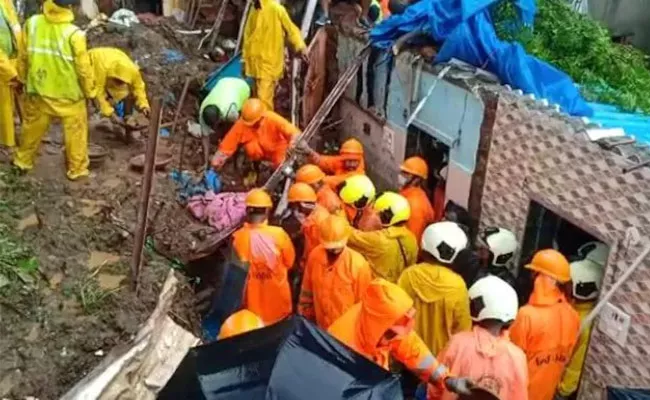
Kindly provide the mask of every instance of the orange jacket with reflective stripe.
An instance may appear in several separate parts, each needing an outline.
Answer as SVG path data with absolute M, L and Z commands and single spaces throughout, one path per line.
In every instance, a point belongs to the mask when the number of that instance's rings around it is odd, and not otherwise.
M 413 302 L 407 294 L 396 286 L 382 279 L 374 279 L 362 297 L 361 302 L 354 305 L 328 328 L 328 332 L 352 349 L 386 369 L 389 367 L 389 356 L 394 357 L 425 382 L 434 380 L 441 381 L 446 375 L 446 368 L 437 362 L 435 357 L 416 333 L 412 331 L 407 335 L 392 341 L 388 346 L 379 347 L 380 340 L 387 330 L 392 326 L 413 307 Z
M 274 167 L 279 167 L 285 158 L 287 150 L 294 136 L 299 133 L 299 129 L 281 116 L 272 111 L 265 111 L 262 119 L 257 126 L 248 126 L 240 119 L 235 123 L 225 136 L 219 146 L 218 151 L 229 157 L 233 155 L 239 146 L 243 145 L 246 153 L 249 158 L 254 161 L 268 161 L 272 163 Z
M 266 325 L 274 323 L 291 314 L 292 310 L 291 292 L 288 280 L 288 270 L 292 267 L 295 260 L 295 253 L 293 245 L 287 233 L 281 228 L 265 224 L 253 224 L 245 223 L 243 227 L 233 234 L 233 249 L 241 262 L 248 263 L 249 268 L 245 286 L 243 306 L 260 317 Z
M 433 207 L 426 193 L 422 188 L 415 186 L 410 186 L 401 190 L 400 194 L 408 200 L 411 210 L 411 215 L 405 226 L 413 233 L 417 240 L 418 245 L 419 244 L 423 233 L 426 227 L 434 222 L 435 212 Z
M 361 296 L 365 291 L 372 279 L 372 274 L 369 264 L 361 254 L 347 247 L 343 251 L 333 263 L 329 261 L 325 247 L 317 246 L 309 255 L 306 265 L 298 307 L 300 314 L 317 323 L 321 328 L 326 329 L 337 319 L 355 304 L 361 300 Z
M 528 361 L 529 383 L 528 392 L 530 400 L 552 400 L 561 378 L 564 368 L 571 358 L 576 341 L 580 325 L 579 315 L 567 301 L 565 297 L 552 279 L 544 275 L 540 275 L 536 278 L 533 292 L 527 305 L 520 309 L 510 331 L 511 340 L 525 352 Z

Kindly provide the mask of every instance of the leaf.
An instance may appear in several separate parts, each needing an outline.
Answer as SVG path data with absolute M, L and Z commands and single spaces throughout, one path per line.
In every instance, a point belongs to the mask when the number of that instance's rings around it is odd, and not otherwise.
M 29 258 L 25 258 L 18 261 L 17 265 L 20 270 L 26 272 L 31 273 L 37 271 L 39 266 L 38 259 L 35 257 L 31 257 Z

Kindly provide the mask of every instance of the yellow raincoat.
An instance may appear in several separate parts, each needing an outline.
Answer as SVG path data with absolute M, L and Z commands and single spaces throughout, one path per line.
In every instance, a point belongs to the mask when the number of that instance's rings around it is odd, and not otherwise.
M 468 290 L 462 277 L 450 269 L 440 265 L 422 263 L 407 268 L 399 278 L 398 285 L 408 293 L 414 300 L 414 305 L 417 311 L 416 318 L 416 331 L 435 355 L 443 350 L 452 336 L 457 333 L 471 330 L 472 324 L 470 313 Z
M 561 381 L 558 387 L 558 392 L 563 396 L 567 397 L 577 391 L 585 358 L 592 326 L 590 325 L 580 336 L 577 343 L 572 357 L 569 363 L 566 367 Z M 576 303 L 574 307 L 578 313 L 581 321 L 592 311 L 595 305 L 593 302 Z
M 299 29 L 291 20 L 284 6 L 275 0 L 259 0 L 261 5 L 260 9 L 252 7 L 245 25 L 242 58 L 245 65 L 245 75 L 254 78 L 256 95 L 265 105 L 267 110 L 274 110 L 273 100 L 276 83 L 283 75 L 284 70 L 285 38 L 287 38 L 296 52 L 301 52 L 307 47 Z
M 362 231 L 354 229 L 348 241 L 348 246 L 359 252 L 366 257 L 370 264 L 375 277 L 381 277 L 395 284 L 403 270 L 416 262 L 418 251 L 418 246 L 413 233 L 403 226 L 392 226 L 376 231 Z
M 147 98 L 145 85 L 138 67 L 123 51 L 115 48 L 95 48 L 88 52 L 93 69 L 96 84 L 97 100 L 99 104 L 101 115 L 107 117 L 111 116 L 115 111 L 109 100 L 109 95 L 114 104 L 122 100 L 132 93 L 135 100 L 135 107 L 141 111 L 150 108 Z M 109 82 L 107 78 L 114 78 L 125 83 L 122 85 L 115 85 L 114 82 Z
M 72 30 L 67 42 L 71 50 L 75 76 L 61 76 L 61 72 L 54 67 L 54 63 L 43 62 L 42 57 L 62 57 L 59 52 L 46 54 L 30 51 L 30 41 L 37 37 L 42 43 L 48 43 L 46 39 L 41 38 L 37 26 L 41 14 L 32 17 L 25 23 L 24 46 L 26 50 L 20 59 L 19 72 L 22 81 L 26 83 L 27 96 L 25 100 L 23 117 L 22 142 L 14 158 L 14 165 L 23 170 L 31 170 L 43 135 L 47 132 L 52 118 L 60 118 L 63 126 L 67 165 L 67 177 L 72 180 L 88 175 L 88 128 L 86 99 L 73 100 L 74 90 L 73 86 L 50 85 L 49 88 L 59 91 L 62 95 L 55 97 L 42 96 L 30 86 L 30 69 L 36 56 L 41 57 L 39 68 L 47 71 L 43 75 L 52 76 L 56 80 L 77 79 L 82 94 L 87 98 L 95 98 L 95 87 L 93 73 L 88 55 L 85 33 L 72 25 L 74 15 L 71 9 L 57 6 L 50 0 L 46 0 L 43 5 L 43 14 L 46 22 L 50 27 L 60 25 Z
M 11 81 L 18 78 L 18 72 L 16 68 L 17 59 L 23 54 L 23 47 L 24 43 L 20 24 L 12 2 L 11 0 L 0 0 L 0 37 L 0 78 L 0 145 L 11 147 L 15 146 L 14 119 L 14 98 L 13 87 L 10 85 Z M 3 49 L 3 43 L 6 43 L 8 49 Z M 7 54 L 10 50 L 11 54 Z

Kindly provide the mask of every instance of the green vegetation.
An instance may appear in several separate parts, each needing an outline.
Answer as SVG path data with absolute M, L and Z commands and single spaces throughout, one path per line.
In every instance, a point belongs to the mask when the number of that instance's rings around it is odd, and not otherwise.
M 0 172 L 0 291 L 11 288 L 15 283 L 24 288 L 28 288 L 34 283 L 39 266 L 38 260 L 30 247 L 19 238 L 14 229 L 19 211 L 30 205 L 30 195 L 33 191 L 33 187 L 18 177 L 12 169 L 2 168 Z
M 547 61 L 570 75 L 582 88 L 583 95 L 590 101 L 597 101 L 617 105 L 628 111 L 640 110 L 650 114 L 650 80 L 649 57 L 639 50 L 630 46 L 613 43 L 608 30 L 592 19 L 573 11 L 566 0 L 537 0 L 538 11 L 535 22 L 534 29 L 515 24 L 516 10 L 512 0 L 502 0 L 496 8 L 493 14 L 498 35 L 504 40 L 520 42 L 528 53 Z

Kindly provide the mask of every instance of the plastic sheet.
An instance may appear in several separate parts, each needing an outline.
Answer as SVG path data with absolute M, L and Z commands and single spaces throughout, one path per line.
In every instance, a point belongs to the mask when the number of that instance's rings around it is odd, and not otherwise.
M 221 65 L 210 73 L 206 81 L 201 89 L 201 102 L 203 99 L 216 85 L 216 83 L 222 78 L 227 77 L 244 78 L 249 85 L 252 86 L 254 82 L 251 78 L 245 77 L 242 70 L 241 53 L 237 53 L 229 60 L 224 64 Z
M 390 399 L 399 400 L 403 398 L 398 377 L 391 374 L 370 361 L 352 351 L 315 326 L 300 317 L 294 317 L 268 327 L 190 350 L 158 398 L 162 400 L 173 399 L 208 399 L 212 400 L 235 399 L 329 400 L 334 399 L 358 399 L 371 400 Z
M 569 114 L 581 116 L 592 116 L 592 111 L 569 76 L 549 64 L 526 54 L 520 44 L 503 42 L 498 38 L 492 23 L 488 9 L 497 0 L 431 0 L 419 2 L 408 7 L 403 14 L 390 16 L 371 31 L 371 40 L 376 47 L 389 48 L 400 36 L 413 31 L 421 31 L 430 35 L 442 45 L 434 62 L 440 63 L 456 58 L 496 74 L 502 81 L 538 98 L 543 98 L 560 105 L 561 109 Z M 535 0 L 518 0 L 516 4 L 521 20 L 526 24 L 532 24 L 536 10 Z
M 607 387 L 607 400 L 650 400 L 650 390 L 646 389 L 635 389 L 619 388 L 615 388 Z

